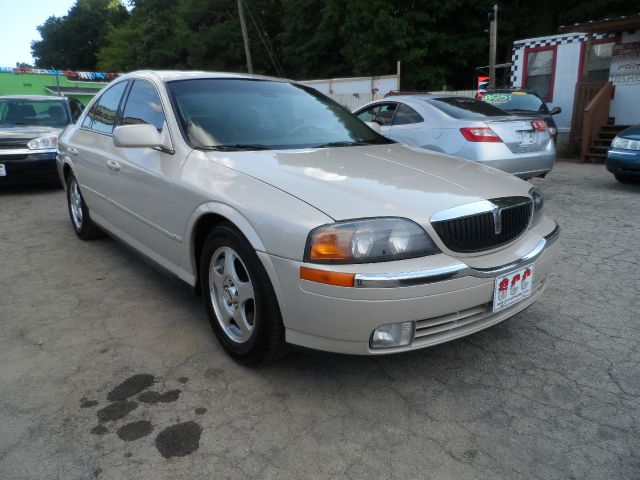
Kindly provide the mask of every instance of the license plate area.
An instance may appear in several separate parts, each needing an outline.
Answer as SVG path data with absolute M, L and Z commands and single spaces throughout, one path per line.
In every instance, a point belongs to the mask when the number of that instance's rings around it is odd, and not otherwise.
M 6 170 L 5 164 L 0 163 L 0 177 L 3 177 L 7 175 Z
M 493 302 L 493 312 L 497 312 L 506 309 L 530 296 L 532 292 L 533 279 L 534 273 L 534 265 L 530 264 L 522 267 L 521 268 L 499 276 L 495 279 Z
M 536 143 L 536 136 L 534 131 L 532 130 L 517 130 L 516 133 L 519 141 L 521 145 L 531 145 L 535 143 Z

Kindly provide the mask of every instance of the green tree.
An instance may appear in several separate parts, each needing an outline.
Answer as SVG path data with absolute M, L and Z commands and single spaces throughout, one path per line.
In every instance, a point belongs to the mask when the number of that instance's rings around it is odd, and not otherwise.
M 51 16 L 41 25 L 37 27 L 42 40 L 32 42 L 31 47 L 36 66 L 46 68 L 51 67 L 67 69 L 94 70 L 97 66 L 97 51 L 106 44 L 106 34 L 112 26 L 120 24 L 127 18 L 127 11 L 119 1 L 109 0 L 77 0 L 66 15 L 62 17 Z

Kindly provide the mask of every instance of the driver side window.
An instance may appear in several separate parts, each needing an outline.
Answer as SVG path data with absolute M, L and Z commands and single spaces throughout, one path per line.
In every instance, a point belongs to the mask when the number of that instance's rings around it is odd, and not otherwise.
M 359 119 L 365 122 L 375 122 L 383 126 L 390 126 L 392 121 L 395 110 L 398 105 L 390 103 L 388 104 L 377 104 L 372 106 L 361 112 L 357 115 Z
M 364 122 L 373 122 L 375 119 L 378 109 L 379 109 L 379 105 L 374 105 L 364 110 L 357 115 L 358 118 Z

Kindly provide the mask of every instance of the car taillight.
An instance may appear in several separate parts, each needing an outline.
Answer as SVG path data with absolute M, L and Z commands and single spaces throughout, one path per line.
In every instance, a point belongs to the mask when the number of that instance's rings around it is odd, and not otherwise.
M 475 128 L 460 128 L 460 132 L 461 132 L 465 139 L 471 142 L 500 142 L 502 141 L 498 135 L 490 128 L 486 127 L 477 127 Z
M 539 131 L 542 132 L 547 130 L 547 125 L 545 121 L 536 119 L 536 120 L 531 121 L 531 124 L 535 131 Z

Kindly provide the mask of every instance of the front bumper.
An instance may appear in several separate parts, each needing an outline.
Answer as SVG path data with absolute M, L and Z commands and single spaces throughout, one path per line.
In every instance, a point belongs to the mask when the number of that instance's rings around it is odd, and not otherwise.
M 0 176 L 0 185 L 16 185 L 50 183 L 58 183 L 59 181 L 56 164 L 56 149 L 37 151 L 23 150 L 12 150 L 0 151 L 0 164 L 4 165 L 5 176 Z
M 360 264 L 361 271 L 356 274 L 356 286 L 351 288 L 339 287 L 299 279 L 299 268 L 308 264 L 260 253 L 262 260 L 277 277 L 276 285 L 285 326 L 287 342 L 310 348 L 348 354 L 375 355 L 414 350 L 445 342 L 471 334 L 507 319 L 533 303 L 544 291 L 547 274 L 553 266 L 559 230 L 550 219 L 546 224 L 547 232 L 541 235 L 533 234 L 518 248 L 519 260 L 498 267 L 488 268 L 472 267 L 443 254 L 431 257 L 394 262 L 399 273 L 375 274 L 381 264 Z M 529 264 L 535 264 L 533 291 L 530 297 L 503 311 L 492 313 L 492 306 L 495 277 Z M 415 338 L 409 346 L 382 349 L 372 349 L 369 342 L 373 331 L 382 325 L 408 321 L 415 322 Z M 354 269 L 353 265 L 341 267 Z
M 629 176 L 640 176 L 640 151 L 616 149 L 613 148 L 608 150 L 605 162 L 607 170 L 615 174 Z

